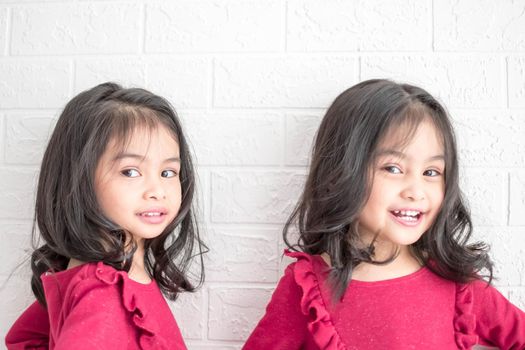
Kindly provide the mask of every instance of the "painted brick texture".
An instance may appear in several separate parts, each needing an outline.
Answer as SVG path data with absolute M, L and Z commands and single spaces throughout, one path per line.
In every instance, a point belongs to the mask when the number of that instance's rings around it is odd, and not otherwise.
M 282 272 L 291 259 L 282 258 L 281 228 L 300 195 L 307 170 L 312 139 L 327 107 L 340 92 L 361 80 L 382 77 L 419 84 L 438 97 L 449 108 L 458 136 L 462 188 L 472 211 L 475 237 L 491 243 L 498 288 L 515 303 L 525 309 L 525 44 L 525 0 L 478 1 L 466 0 L 352 0 L 174 0 L 2 0 L 0 6 L 0 219 L 0 252 L 4 260 L 0 268 L 0 337 L 31 300 L 27 259 L 30 247 L 35 187 L 42 153 L 58 114 L 68 99 L 85 89 L 109 79 L 126 85 L 144 87 L 168 98 L 178 111 L 196 157 L 199 179 L 199 218 L 210 253 L 205 257 L 207 281 L 196 294 L 183 295 L 170 305 L 190 349 L 238 350 L 260 317 Z

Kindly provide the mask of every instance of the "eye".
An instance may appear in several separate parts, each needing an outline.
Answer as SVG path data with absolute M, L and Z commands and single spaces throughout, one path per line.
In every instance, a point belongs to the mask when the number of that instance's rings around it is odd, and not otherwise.
M 384 170 L 392 174 L 401 174 L 402 172 L 399 167 L 393 165 L 390 165 L 383 167 Z
M 172 170 L 165 170 L 161 172 L 161 176 L 166 178 L 170 178 L 175 177 L 178 175 L 177 172 L 176 172 Z
M 133 178 L 135 177 L 139 177 L 141 175 L 138 170 L 134 169 L 126 169 L 121 171 L 121 174 L 127 177 Z
M 442 173 L 434 169 L 428 169 L 430 170 L 426 170 L 423 174 L 424 176 L 435 177 L 442 175 L 440 174 Z

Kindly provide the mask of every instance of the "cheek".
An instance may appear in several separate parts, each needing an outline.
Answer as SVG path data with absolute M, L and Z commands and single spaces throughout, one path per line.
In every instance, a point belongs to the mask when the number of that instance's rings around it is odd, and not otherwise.
M 170 201 L 174 207 L 180 208 L 180 207 L 182 200 L 182 187 L 179 181 L 177 184 L 176 184 L 170 188 L 170 193 L 171 193 L 170 197 Z
M 445 196 L 445 186 L 443 185 L 441 186 L 436 186 L 436 188 L 434 189 L 432 197 L 433 197 L 433 205 L 439 208 L 442 204 Z
M 394 192 L 392 184 L 387 186 L 382 180 L 381 182 L 378 178 L 374 183 L 371 190 L 366 206 L 374 210 L 378 210 L 385 207 L 387 203 L 391 202 Z

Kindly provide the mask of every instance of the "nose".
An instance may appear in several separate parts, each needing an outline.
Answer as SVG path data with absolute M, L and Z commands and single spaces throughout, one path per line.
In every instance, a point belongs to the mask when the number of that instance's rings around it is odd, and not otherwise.
M 163 185 L 162 184 L 160 179 L 151 179 L 147 181 L 146 187 L 144 193 L 144 199 L 153 199 L 158 200 L 167 198 L 166 197 L 166 192 Z
M 406 183 L 402 191 L 401 192 L 401 197 L 408 200 L 415 201 L 419 201 L 425 199 L 425 193 L 423 185 L 421 180 L 414 178 L 410 178 Z

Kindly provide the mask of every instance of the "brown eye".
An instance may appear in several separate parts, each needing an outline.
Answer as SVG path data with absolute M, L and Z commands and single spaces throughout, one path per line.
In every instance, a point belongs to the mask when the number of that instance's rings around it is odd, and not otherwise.
M 136 177 L 140 176 L 140 173 L 135 169 L 126 169 L 122 171 L 121 170 L 121 174 L 127 177 L 133 178 Z
M 169 178 L 177 176 L 177 173 L 175 171 L 171 170 L 165 170 L 161 172 L 161 176 L 167 178 Z
M 424 176 L 435 177 L 439 176 L 442 174 L 438 171 L 433 169 L 428 169 L 430 170 L 426 170 L 423 174 Z
M 401 174 L 402 172 L 399 167 L 391 165 L 389 166 L 385 166 L 383 169 L 388 172 L 394 174 Z

